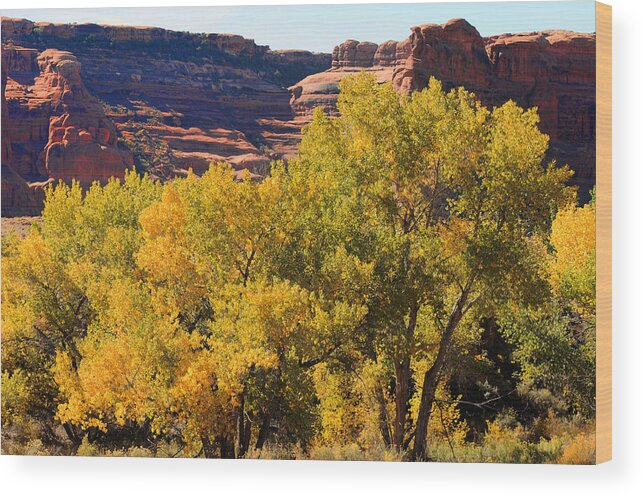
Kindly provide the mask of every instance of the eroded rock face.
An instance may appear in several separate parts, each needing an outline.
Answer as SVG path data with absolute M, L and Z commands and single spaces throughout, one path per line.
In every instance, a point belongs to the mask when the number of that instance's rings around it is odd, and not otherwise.
M 405 42 L 400 42 L 389 40 L 379 45 L 374 56 L 373 65 L 377 67 L 395 67 L 398 63 L 398 61 L 405 60 L 410 56 L 410 44 Z
M 11 166 L 13 157 L 11 140 L 9 130 L 8 109 L 5 94 L 7 79 L 6 68 L 12 63 L 25 69 L 30 69 L 32 59 L 30 54 L 18 53 L 12 53 L 2 62 L 1 83 L 1 150 L 0 154 L 1 172 L 1 187 L 2 203 L 1 207 L 2 215 L 33 215 L 38 213 L 43 199 L 42 189 L 30 186 Z
M 320 106 L 335 114 L 338 84 L 345 76 L 363 71 L 374 74 L 379 82 L 391 82 L 398 91 L 407 93 L 424 87 L 432 75 L 442 80 L 447 88 L 461 85 L 476 93 L 486 105 L 499 105 L 511 98 L 524 107 L 539 106 L 541 128 L 551 136 L 551 157 L 571 165 L 576 171 L 575 182 L 587 190 L 595 181 L 595 35 L 560 31 L 505 35 L 483 38 L 471 24 L 459 18 L 442 25 L 426 24 L 413 27 L 408 39 L 377 44 L 349 40 L 337 46 L 332 55 L 298 50 L 273 50 L 236 35 L 187 33 L 149 27 L 53 24 L 2 18 L 3 70 L 7 78 L 3 96 L 3 187 L 15 192 L 7 196 L 14 205 L 37 205 L 42 186 L 51 180 L 76 178 L 85 183 L 120 174 L 133 163 L 130 147 L 138 164 L 142 156 L 162 156 L 169 165 L 148 171 L 162 178 L 185 174 L 189 168 L 200 174 L 213 161 L 228 161 L 238 170 L 249 169 L 260 176 L 267 173 L 271 159 L 291 157 L 296 151 L 302 127 L 310 120 L 313 109 Z M 3 194 L 3 216 L 7 212 Z
M 48 49 L 41 53 L 37 59 L 40 70 L 39 82 L 41 88 L 50 90 L 47 96 L 51 102 L 53 114 L 50 118 L 47 144 L 39 158 L 40 171 L 45 173 L 49 179 L 68 181 L 75 179 L 86 185 L 96 180 L 104 182 L 111 177 L 122 177 L 126 169 L 133 166 L 132 154 L 127 149 L 117 146 L 117 132 L 114 123 L 105 116 L 102 106 L 94 96 L 89 93 L 83 84 L 80 73 L 81 65 L 73 54 L 54 49 Z
M 6 91 L 11 158 L 3 159 L 3 165 L 10 162 L 17 175 L 32 184 L 61 179 L 77 179 L 84 183 L 120 175 L 134 163 L 129 148 L 148 157 L 162 156 L 166 165 L 148 172 L 162 178 L 185 174 L 190 168 L 199 173 L 205 171 L 212 161 L 227 161 L 239 170 L 250 169 L 253 173 L 266 174 L 271 159 L 294 154 L 299 139 L 300 125 L 294 121 L 287 86 L 309 74 L 325 70 L 331 66 L 331 55 L 300 50 L 273 51 L 238 35 L 218 34 L 195 34 L 148 27 L 52 24 L 2 18 L 3 58 L 7 60 L 8 85 Z
M 550 31 L 537 33 L 509 34 L 483 38 L 473 26 L 463 19 L 454 19 L 442 25 L 430 24 L 414 26 L 407 40 L 383 42 L 375 50 L 370 64 L 367 59 L 372 50 L 359 52 L 358 47 L 368 45 L 350 40 L 340 45 L 333 51 L 333 67 L 322 73 L 309 76 L 291 87 L 291 105 L 302 121 L 309 120 L 315 107 L 321 106 L 331 113 L 335 111 L 339 81 L 348 75 L 363 71 L 375 74 L 379 82 L 390 81 L 399 92 L 408 93 L 425 87 L 431 75 L 442 81 L 446 88 L 462 86 L 476 93 L 485 105 L 501 105 L 511 98 L 524 107 L 538 107 L 541 120 L 540 129 L 551 137 L 550 157 L 562 163 L 568 163 L 575 171 L 574 182 L 586 193 L 595 184 L 595 50 L 596 42 L 595 35 L 565 31 Z
M 491 86 L 492 65 L 486 52 L 484 41 L 476 29 L 463 19 L 454 19 L 443 25 L 429 24 L 413 27 L 411 36 L 405 42 L 409 47 L 410 55 L 396 72 L 393 79 L 394 86 L 406 92 L 423 88 L 431 75 L 445 82 L 453 82 L 471 89 L 485 88 Z
M 2 40 L 10 40 L 19 39 L 25 36 L 31 35 L 33 32 L 34 23 L 32 21 L 25 19 L 12 18 L 2 17 Z
M 309 121 L 315 108 L 320 107 L 333 116 L 337 114 L 336 102 L 339 91 L 339 82 L 347 76 L 366 72 L 374 75 L 379 83 L 390 82 L 393 76 L 393 67 L 374 66 L 370 67 L 351 67 L 345 66 L 336 68 L 320 73 L 310 75 L 289 88 L 291 95 L 290 104 L 298 119 L 303 125 Z
M 374 57 L 378 48 L 377 44 L 369 42 L 361 42 L 354 40 L 348 40 L 334 48 L 332 56 L 332 68 L 343 67 L 369 67 L 373 66 Z
M 3 71 L 6 81 L 3 96 L 6 106 L 3 112 L 3 125 L 10 151 L 3 156 L 3 165 L 14 173 L 3 177 L 3 182 L 16 182 L 16 175 L 32 188 L 40 190 L 48 182 L 60 180 L 70 182 L 73 178 L 86 185 L 96 180 L 104 182 L 111 177 L 122 177 L 126 168 L 133 166 L 132 156 L 129 151 L 117 146 L 117 134 L 115 126 L 105 115 L 99 102 L 85 87 L 81 77 L 80 64 L 73 54 L 55 49 L 48 49 L 40 53 L 35 49 L 10 45 L 2 47 Z M 3 199 L 3 208 L 19 210 L 22 205 L 32 208 L 22 195 L 13 194 Z
M 488 53 L 493 64 L 496 77 L 502 81 L 509 82 L 524 95 L 530 95 L 526 100 L 540 103 L 541 115 L 544 130 L 555 140 L 574 140 L 591 143 L 595 141 L 594 123 L 595 119 L 595 36 L 565 31 L 550 31 L 542 33 L 533 33 L 492 37 L 486 40 Z

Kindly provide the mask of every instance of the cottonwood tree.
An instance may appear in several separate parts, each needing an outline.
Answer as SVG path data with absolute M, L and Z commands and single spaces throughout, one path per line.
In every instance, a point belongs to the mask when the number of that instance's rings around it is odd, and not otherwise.
M 118 274 L 128 273 L 134 265 L 133 255 L 141 241 L 138 226 L 138 215 L 155 197 L 160 189 L 147 179 L 130 172 L 123 182 L 113 180 L 103 187 L 97 183 L 84 193 L 77 182 L 69 186 L 62 183 L 48 189 L 41 223 L 35 224 L 25 239 L 14 241 L 3 247 L 2 318 L 3 385 L 16 384 L 16 397 L 29 400 L 26 409 L 35 418 L 44 419 L 43 424 L 51 429 L 63 392 L 54 377 L 54 365 L 63 355 L 72 375 L 76 377 L 83 356 L 81 346 L 96 315 L 105 289 Z M 84 430 L 65 419 L 63 425 L 70 440 L 75 444 L 80 444 Z
M 261 181 L 254 181 L 248 176 L 235 179 L 231 167 L 222 165 L 213 167 L 201 178 L 192 177 L 176 188 L 186 200 L 186 217 L 182 223 L 190 256 L 198 264 L 197 271 L 203 277 L 208 306 L 212 309 L 206 333 L 219 341 L 229 342 L 245 335 L 248 341 L 240 349 L 258 348 L 270 358 L 264 361 L 250 360 L 232 402 L 236 403 L 234 436 L 237 457 L 247 453 L 252 437 L 256 448 L 261 449 L 267 440 L 272 423 L 281 423 L 287 437 L 302 444 L 313 435 L 314 400 L 310 386 L 310 368 L 326 358 L 329 351 L 341 341 L 341 333 L 353 327 L 366 311 L 357 303 L 336 298 L 332 294 L 301 286 L 286 277 L 290 270 L 300 271 L 304 268 L 294 260 L 284 256 L 283 248 L 293 236 L 291 222 L 298 214 L 294 203 L 286 199 L 283 177 L 275 163 L 275 174 Z
M 399 96 L 389 84 L 379 85 L 372 76 L 362 74 L 342 80 L 338 102 L 339 118 L 328 117 L 319 109 L 305 132 L 298 157 L 287 166 L 292 188 L 309 199 L 298 215 L 307 220 L 304 250 L 299 254 L 310 267 L 305 273 L 317 274 L 328 261 L 322 254 L 343 253 L 350 267 L 368 267 L 368 274 L 350 269 L 335 272 L 344 287 L 355 287 L 369 307 L 365 325 L 359 330 L 365 357 L 390 364 L 394 378 L 395 415 L 390 443 L 399 450 L 407 449 L 413 440 L 412 457 L 417 460 L 425 459 L 428 420 L 456 332 L 468 313 L 512 299 L 526 305 L 546 292 L 547 282 L 542 263 L 544 244 L 556 209 L 569 195 L 564 183 L 570 176 L 568 169 L 544 163 L 549 138 L 538 130 L 537 109 L 523 110 L 511 101 L 490 111 L 478 103 L 473 95 L 461 88 L 445 92 L 440 83 L 432 78 L 427 89 L 408 96 Z M 420 356 L 432 362 L 414 387 L 414 366 Z M 418 394 L 417 414 L 411 419 L 409 405 L 413 395 Z
M 278 175 L 259 182 L 247 175 L 237 179 L 229 165 L 217 164 L 200 178 L 193 176 L 164 185 L 162 194 L 140 211 L 137 248 L 129 271 L 104 280 L 90 298 L 98 312 L 80 345 L 81 361 L 75 368 L 65 353 L 59 354 L 54 371 L 65 397 L 58 410 L 59 418 L 87 429 L 97 428 L 105 432 L 129 425 L 147 426 L 158 437 L 178 431 L 190 454 L 202 452 L 205 456 L 244 457 L 254 437 L 258 449 L 266 442 L 272 421 L 281 419 L 296 442 L 313 435 L 314 403 L 310 386 L 310 368 L 326 358 L 327 350 L 340 340 L 338 335 L 361 319 L 366 309 L 350 302 L 329 299 L 323 293 L 311 291 L 281 278 L 277 253 L 288 234 L 287 214 Z
M 574 413 L 592 417 L 595 413 L 596 342 L 595 325 L 596 291 L 596 223 L 594 199 L 580 208 L 572 203 L 559 210 L 552 224 L 550 240 L 552 252 L 549 256 L 548 271 L 553 291 L 550 299 L 537 308 L 527 309 L 512 305 L 501 313 L 502 332 L 515 347 L 513 357 L 520 367 L 521 386 L 528 386 L 527 392 L 547 391 Z
M 148 443 L 160 438 L 180 440 L 187 455 L 241 457 L 272 439 L 305 447 L 316 440 L 333 439 L 333 432 L 357 437 L 363 422 L 375 422 L 384 443 L 419 460 L 426 458 L 427 433 L 437 394 L 446 394 L 447 374 L 455 353 L 475 332 L 478 319 L 511 307 L 525 309 L 548 298 L 562 298 L 577 314 L 590 312 L 591 252 L 581 266 L 570 256 L 579 233 L 572 228 L 588 223 L 563 210 L 555 224 L 551 247 L 547 244 L 555 212 L 568 201 L 568 170 L 543 163 L 549 139 L 537 130 L 538 114 L 510 102 L 490 112 L 462 88 L 446 92 L 437 81 L 410 96 L 399 96 L 389 84 L 378 85 L 373 77 L 361 75 L 343 80 L 338 105 L 342 117 L 330 118 L 319 110 L 305 132 L 298 156 L 287 163 L 273 163 L 270 177 L 259 181 L 217 163 L 205 174 L 159 184 L 133 174 L 83 192 L 78 185 L 60 185 L 48 192 L 42 224 L 24 239 L 7 242 L 3 250 L 3 389 L 4 422 L 43 411 L 50 422 L 60 420 L 75 444 L 87 433 L 91 438 Z M 527 353 L 535 325 L 518 325 L 511 329 L 524 338 L 525 365 L 537 355 Z M 448 432 L 459 430 L 456 410 L 447 411 Z M 364 389 L 352 392 L 358 378 Z

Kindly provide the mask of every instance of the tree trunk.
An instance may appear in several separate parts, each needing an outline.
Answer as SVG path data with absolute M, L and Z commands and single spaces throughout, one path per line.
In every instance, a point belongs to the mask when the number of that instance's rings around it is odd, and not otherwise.
M 404 440 L 407 429 L 408 412 L 410 395 L 409 394 L 409 383 L 411 376 L 410 360 L 413 344 L 419 306 L 417 303 L 413 303 L 410 308 L 408 325 L 406 326 L 403 345 L 403 349 L 397 355 L 403 357 L 396 360 L 394 365 L 396 382 L 395 397 L 395 420 L 393 432 L 393 443 L 396 449 L 400 451 L 404 449 Z
M 423 387 L 416 424 L 415 439 L 412 455 L 412 459 L 416 461 L 427 461 L 427 456 L 426 452 L 427 446 L 426 440 L 428 432 L 428 423 L 435 398 L 435 394 L 439 381 L 442 370 L 446 362 L 448 351 L 451 344 L 454 332 L 470 305 L 467 304 L 471 284 L 468 284 L 464 289 L 453 308 L 448 320 L 445 330 L 440 341 L 437 355 L 434 363 L 431 367 L 425 374 L 423 382 Z
M 245 454 L 246 449 L 245 440 L 245 434 L 246 430 L 245 425 L 245 394 L 241 392 L 240 399 L 240 404 L 238 408 L 237 416 L 236 435 L 236 458 L 243 458 Z
M 414 461 L 426 461 L 426 440 L 428 432 L 428 423 L 433 404 L 435 397 L 435 393 L 439 376 L 440 367 L 435 363 L 425 374 L 423 382 L 423 388 L 419 410 L 416 425 L 415 439 L 412 456 Z
M 268 438 L 269 432 L 270 430 L 271 414 L 269 409 L 265 414 L 259 431 L 257 441 L 255 447 L 256 449 L 261 450 Z
M 205 458 L 216 458 L 216 448 L 214 444 L 210 440 L 207 436 L 202 436 L 201 440 L 203 449 L 203 451 Z
M 66 434 L 69 439 L 76 448 L 81 444 L 82 440 L 71 423 L 67 422 L 62 424 Z
M 234 442 L 232 442 L 225 436 L 219 436 L 220 455 L 222 459 L 235 459 L 234 446 Z
M 395 363 L 395 375 L 396 379 L 395 398 L 395 417 L 393 437 L 393 444 L 398 451 L 402 450 L 405 435 L 408 412 L 408 401 L 409 399 L 408 386 L 410 374 L 410 361 L 408 357 Z
M 251 437 L 251 429 L 252 425 L 250 421 L 246 419 L 243 440 L 243 451 L 244 455 L 246 454 L 249 448 Z
M 378 418 L 380 431 L 384 442 L 386 447 L 390 448 L 392 443 L 391 434 L 387 409 L 387 403 L 385 395 L 380 386 L 379 388 L 379 384 L 376 388 L 376 395 L 377 401 L 379 405 L 379 413 Z

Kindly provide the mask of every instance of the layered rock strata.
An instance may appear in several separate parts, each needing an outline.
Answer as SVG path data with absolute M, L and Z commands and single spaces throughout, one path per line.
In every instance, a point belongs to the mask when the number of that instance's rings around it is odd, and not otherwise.
M 287 86 L 309 74 L 330 68 L 331 55 L 300 50 L 273 50 L 237 35 L 219 34 L 196 34 L 149 27 L 57 24 L 2 18 L 3 66 L 8 88 L 3 93 L 7 108 L 3 115 L 3 140 L 9 151 L 2 163 L 28 184 L 41 186 L 52 181 L 78 179 L 84 184 L 120 175 L 134 164 L 153 165 L 146 171 L 161 178 L 184 174 L 189 168 L 202 173 L 212 161 L 227 161 L 235 167 L 265 174 L 270 160 L 295 153 L 301 126 L 293 118 Z M 12 206 L 22 201 L 20 195 L 13 195 L 16 200 L 3 201 L 3 215 L 18 211 Z
M 2 56 L 3 86 L 3 138 L 7 149 L 3 154 L 3 183 L 14 183 L 13 187 L 3 186 L 7 195 L 2 198 L 3 214 L 20 213 L 34 213 L 42 199 L 42 189 L 48 182 L 77 180 L 86 186 L 95 180 L 104 181 L 114 176 L 122 176 L 125 169 L 133 164 L 131 152 L 117 145 L 117 133 L 114 124 L 106 117 L 100 104 L 86 89 L 80 76 L 80 64 L 71 53 L 53 49 L 43 51 L 11 45 L 3 47 Z M 16 191 L 17 177 L 21 179 L 21 194 Z M 29 194 L 24 187 L 24 182 L 28 185 Z
M 485 105 L 500 105 L 510 99 L 525 107 L 538 107 L 541 120 L 540 129 L 551 137 L 550 157 L 569 164 L 575 171 L 574 181 L 585 193 L 595 182 L 595 120 L 596 114 L 595 91 L 595 60 L 596 36 L 589 34 L 555 30 L 535 33 L 506 34 L 485 38 L 464 19 L 454 19 L 442 25 L 427 24 L 411 27 L 411 35 L 403 41 L 387 41 L 374 48 L 373 44 L 348 40 L 334 49 L 331 69 L 308 76 L 291 87 L 291 105 L 301 119 L 309 119 L 315 107 L 322 106 L 332 113 L 335 109 L 339 81 L 348 75 L 363 71 L 373 73 L 379 82 L 391 82 L 400 93 L 408 93 L 425 87 L 431 75 L 439 79 L 448 87 L 462 86 L 476 93 Z
M 538 106 L 542 130 L 551 136 L 550 157 L 571 165 L 577 173 L 573 181 L 586 191 L 595 183 L 595 35 L 562 31 L 498 35 L 484 39 L 470 23 L 458 18 L 443 25 L 429 24 L 414 26 L 408 39 L 378 44 L 349 40 L 337 46 L 330 55 L 299 50 L 273 50 L 237 35 L 188 33 L 148 27 L 54 24 L 2 18 L 3 64 L 2 161 L 3 215 L 37 211 L 42 200 L 42 187 L 50 181 L 78 179 L 85 184 L 119 175 L 134 164 L 161 178 L 184 174 L 190 168 L 200 174 L 213 161 L 227 161 L 239 170 L 248 169 L 263 176 L 273 158 L 287 158 L 295 154 L 302 126 L 308 122 L 316 106 L 335 113 L 339 80 L 362 71 L 374 74 L 379 82 L 390 82 L 403 94 L 423 88 L 432 75 L 449 87 L 462 86 L 477 93 L 484 104 L 497 106 L 512 98 L 524 107 Z

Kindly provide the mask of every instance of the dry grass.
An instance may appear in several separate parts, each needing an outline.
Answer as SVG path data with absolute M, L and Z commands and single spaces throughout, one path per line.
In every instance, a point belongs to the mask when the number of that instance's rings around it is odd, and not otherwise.
M 41 217 L 35 216 L 33 217 L 1 217 L 1 234 L 3 236 L 11 232 L 14 232 L 23 238 L 27 233 L 32 224 L 41 221 Z
M 577 465 L 594 464 L 596 461 L 596 445 L 595 432 L 589 433 L 581 433 L 567 443 L 559 460 L 559 463 L 566 464 L 573 464 Z

